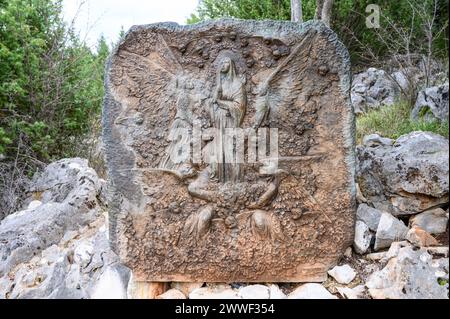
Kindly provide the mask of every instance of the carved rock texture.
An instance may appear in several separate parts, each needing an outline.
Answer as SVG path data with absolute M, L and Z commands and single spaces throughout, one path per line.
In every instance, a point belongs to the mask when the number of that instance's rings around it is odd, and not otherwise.
M 423 90 L 418 93 L 417 99 L 414 107 L 411 113 L 412 118 L 417 119 L 423 118 L 427 120 L 433 120 L 448 121 L 449 117 L 449 83 L 444 84 L 439 86 L 430 87 Z
M 352 244 L 355 213 L 354 155 L 354 115 L 350 101 L 350 69 L 348 52 L 330 29 L 320 22 L 297 23 L 268 21 L 246 21 L 226 19 L 187 26 L 165 23 L 132 27 L 110 58 L 106 71 L 106 94 L 103 112 L 103 132 L 109 178 L 110 236 L 113 248 L 139 281 L 220 282 L 277 282 L 320 281 L 326 279 L 326 270 L 335 265 L 347 247 Z M 213 165 L 202 162 L 194 165 L 189 161 L 175 162 L 169 155 L 174 153 L 173 136 L 179 129 L 193 130 L 193 123 L 200 123 L 202 128 L 278 128 L 278 168 L 266 167 L 262 169 L 253 163 Z M 203 140 L 201 149 L 208 154 L 211 142 Z M 222 147 L 226 154 L 234 151 L 232 143 Z M 183 134 L 179 139 L 188 146 L 190 140 Z
M 393 144 L 387 143 L 361 145 L 356 148 L 357 154 L 357 182 L 364 197 L 377 209 L 388 212 L 396 216 L 401 215 L 411 215 L 419 213 L 443 204 L 448 203 L 449 185 L 449 142 L 445 137 L 429 132 L 415 131 L 399 137 Z

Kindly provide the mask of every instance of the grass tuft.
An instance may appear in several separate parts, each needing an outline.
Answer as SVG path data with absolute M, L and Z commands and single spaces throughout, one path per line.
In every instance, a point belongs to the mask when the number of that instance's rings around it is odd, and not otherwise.
M 365 114 L 358 116 L 356 120 L 357 136 L 357 143 L 361 145 L 362 139 L 365 135 L 376 133 L 384 137 L 395 139 L 405 134 L 415 131 L 429 131 L 443 136 L 447 138 L 449 137 L 449 121 L 441 122 L 437 120 L 432 121 L 420 120 L 413 120 L 410 115 L 411 109 L 407 103 L 403 102 L 399 102 L 391 106 L 386 106 L 372 110 Z

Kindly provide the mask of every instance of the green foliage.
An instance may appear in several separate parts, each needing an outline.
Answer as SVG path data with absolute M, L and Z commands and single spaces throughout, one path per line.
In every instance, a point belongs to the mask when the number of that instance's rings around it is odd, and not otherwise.
M 397 54 L 405 53 L 409 49 L 423 48 L 423 51 L 427 49 L 424 43 L 426 38 L 424 27 L 426 18 L 432 18 L 434 10 L 434 0 L 409 0 L 403 1 L 381 0 L 340 0 L 334 2 L 332 10 L 332 26 L 349 50 L 353 61 L 359 63 L 370 63 L 371 56 L 367 54 L 368 48 L 378 56 L 383 56 L 389 53 L 388 42 L 394 42 L 399 43 L 404 40 L 402 32 L 413 35 L 409 47 L 402 48 Z M 199 5 L 196 14 L 192 14 L 187 23 L 194 23 L 209 19 L 215 19 L 223 17 L 231 17 L 245 19 L 257 19 L 290 20 L 290 0 L 202 0 Z M 433 32 L 438 33 L 440 29 L 445 29 L 433 42 L 433 49 L 436 56 L 447 56 L 446 51 L 448 47 L 448 0 L 437 0 L 437 8 Z M 369 29 L 366 25 L 366 17 L 370 14 L 365 12 L 366 8 L 370 4 L 380 5 L 380 29 Z M 306 21 L 314 18 L 316 0 L 302 0 L 303 20 Z
M 440 286 L 444 286 L 448 284 L 449 280 L 448 282 L 448 279 L 442 278 L 438 278 L 437 280 Z
M 356 125 L 357 129 L 357 140 L 360 144 L 365 135 L 376 133 L 384 137 L 395 139 L 405 134 L 415 131 L 430 131 L 448 138 L 449 134 L 449 121 L 441 122 L 437 120 L 432 121 L 422 120 L 413 120 L 410 115 L 411 109 L 407 102 L 400 102 L 391 106 L 386 106 L 370 111 L 366 114 L 361 115 L 357 117 Z
M 448 41 L 448 0 L 410 0 L 402 1 L 380 0 L 341 0 L 334 3 L 332 25 L 342 41 L 348 48 L 354 62 L 373 64 L 372 55 L 368 54 L 369 50 L 379 57 L 383 57 L 393 54 L 405 54 L 409 53 L 426 54 L 428 49 L 426 44 L 428 40 L 425 28 L 428 22 L 434 19 L 434 24 L 432 31 L 436 37 L 433 41 L 432 47 L 434 55 L 441 58 L 447 57 Z M 370 29 L 366 27 L 366 18 L 369 14 L 364 11 L 369 4 L 377 4 L 380 9 L 380 28 Z M 436 16 L 433 18 L 436 5 Z
M 262 20 L 266 19 L 279 20 L 290 20 L 290 0 L 262 0 L 258 1 L 250 0 L 202 0 L 197 9 L 197 14 L 192 14 L 187 23 L 194 23 L 209 19 L 215 19 L 225 17 L 231 17 L 243 19 L 249 19 Z M 303 0 L 303 13 L 304 17 L 312 18 L 314 14 L 314 6 L 310 5 L 314 3 L 314 0 Z
M 99 116 L 103 94 L 103 74 L 104 62 L 110 51 L 103 37 L 99 40 L 97 52 L 93 52 L 81 42 L 74 33 L 63 22 L 61 14 L 61 1 L 43 0 L 10 0 L 0 1 L 0 152 L 13 157 L 19 151 L 42 161 L 46 161 L 56 158 L 75 155 L 75 147 L 89 130 L 93 119 Z
M 6 133 L 3 128 L 0 127 L 0 154 L 3 154 L 5 151 L 5 146 L 12 143 L 12 142 L 8 136 L 7 137 Z

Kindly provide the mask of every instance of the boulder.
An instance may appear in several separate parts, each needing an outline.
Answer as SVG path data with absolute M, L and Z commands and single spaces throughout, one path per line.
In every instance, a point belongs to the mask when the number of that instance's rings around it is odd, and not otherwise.
M 94 253 L 94 248 L 91 242 L 83 242 L 75 248 L 74 255 L 74 262 L 78 264 L 82 267 L 84 268 L 85 267 L 91 262 L 92 256 Z
M 443 209 L 439 208 L 435 208 L 413 216 L 410 220 L 411 226 L 417 226 L 421 228 L 427 232 L 431 234 L 438 234 L 446 232 L 448 221 L 448 217 L 446 213 Z
M 172 288 L 160 295 L 155 298 L 158 299 L 186 299 L 186 297 L 182 292 L 177 289 Z
M 393 145 L 386 145 L 382 144 L 369 146 L 361 145 L 357 147 L 357 181 L 364 198 L 377 209 L 388 212 L 394 215 L 406 215 L 419 213 L 443 203 L 448 203 L 449 183 L 449 144 L 448 139 L 434 133 L 417 131 L 404 135 L 397 139 Z
M 340 266 L 336 266 L 332 269 L 328 271 L 328 274 L 332 277 L 340 284 L 348 284 L 356 277 L 356 273 L 348 264 Z
M 61 258 L 56 261 L 56 262 L 48 264 L 45 262 L 32 268 L 27 265 L 20 265 L 16 270 L 14 274 L 14 283 L 12 286 L 12 290 L 8 292 L 7 291 L 1 292 L 6 295 L 11 299 L 31 299 L 50 298 L 51 294 L 55 298 L 59 298 L 59 293 L 64 283 L 69 263 L 66 255 L 62 254 Z M 81 298 L 85 296 L 84 292 L 80 291 Z
M 269 287 L 269 295 L 270 295 L 269 299 L 286 299 L 287 297 L 285 293 L 280 289 L 278 285 L 274 284 L 270 284 Z
M 392 258 L 397 256 L 402 248 L 407 247 L 412 247 L 411 243 L 407 242 L 409 241 L 403 240 L 405 241 L 397 241 L 392 243 L 388 250 L 388 251 L 385 252 L 385 254 L 381 260 L 381 262 L 385 263 L 391 259 Z
M 401 90 L 401 91 L 405 93 L 409 91 L 410 87 L 410 82 L 407 75 L 406 76 L 405 72 L 400 71 L 396 71 L 391 74 L 391 76 L 392 80 L 396 83 Z
M 367 203 L 367 200 L 363 195 L 359 187 L 358 183 L 355 183 L 356 189 L 356 199 L 358 204 L 365 203 Z
M 400 94 L 400 89 L 396 82 L 383 70 L 373 68 L 369 68 L 367 71 L 356 74 L 353 79 L 351 91 L 351 98 L 356 114 L 364 113 L 371 109 L 378 108 L 385 105 L 392 105 L 398 98 Z
M 321 284 L 315 283 L 307 283 L 298 287 L 288 295 L 288 299 L 339 299 L 333 295 L 325 288 Z
M 127 299 L 127 285 L 128 281 L 123 276 L 119 267 L 109 266 L 102 274 L 96 284 L 91 295 L 91 299 Z
M 411 113 L 411 117 L 416 120 L 420 119 L 424 119 L 428 121 L 432 120 L 447 121 L 449 120 L 449 84 L 445 82 L 445 84 L 437 86 L 430 87 L 420 91 L 418 94 L 415 105 Z
M 12 269 L 10 273 L 3 277 L 4 286 L 0 285 L 0 298 L 34 298 L 81 299 L 92 298 L 109 299 L 126 298 L 126 289 L 130 273 L 129 269 L 120 264 L 118 257 L 110 250 L 105 232 L 99 232 L 97 228 L 87 229 L 79 234 L 80 238 L 72 240 L 63 244 L 53 245 L 38 254 L 28 262 L 21 263 Z M 78 246 L 85 247 L 86 242 L 90 242 L 95 248 L 90 258 L 90 265 L 75 261 L 74 254 Z
M 99 199 L 103 184 L 98 178 L 94 170 L 88 167 L 86 159 L 75 159 L 65 159 L 48 165 L 44 171 L 34 177 L 31 189 L 33 198 L 40 198 L 29 202 L 28 207 L 5 218 L 0 224 L 0 242 L 0 298 L 36 298 L 57 299 L 104 298 L 124 298 L 130 273 L 129 269 L 120 264 L 118 256 L 110 249 L 102 203 Z
M 422 249 L 416 251 L 410 247 L 404 247 L 399 250 L 398 256 L 392 258 L 383 269 L 372 274 L 366 283 L 367 288 L 369 288 L 369 294 L 375 299 L 448 299 L 448 283 L 442 286 L 438 281 L 439 275 L 441 275 L 440 271 L 443 267 L 433 265 L 432 256 Z
M 336 287 L 337 290 L 341 296 L 347 299 L 361 299 L 364 294 L 366 289 L 364 285 L 359 285 L 353 288 L 345 287 Z
M 250 285 L 239 288 L 238 295 L 243 299 L 269 299 L 270 295 L 269 288 L 266 286 L 258 284 L 254 284 L 256 285 Z
M 393 145 L 394 141 L 393 139 L 381 137 L 379 134 L 371 134 L 363 137 L 362 144 L 368 147 L 375 147 L 381 145 L 385 145 L 389 146 Z
M 408 229 L 403 222 L 388 213 L 383 213 L 380 219 L 376 234 L 375 241 L 374 249 L 377 250 L 389 247 L 395 241 L 401 240 L 405 239 Z
M 357 220 L 363 221 L 369 228 L 370 230 L 375 231 L 377 230 L 380 219 L 383 212 L 377 209 L 371 207 L 365 204 L 361 204 L 358 206 L 357 213 Z
M 370 246 L 372 239 L 373 236 L 369 229 L 369 227 L 363 222 L 358 220 L 357 222 L 356 220 L 355 230 L 355 234 L 354 239 L 353 246 L 358 254 L 362 254 L 366 253 Z
M 185 296 L 189 296 L 190 293 L 194 290 L 203 286 L 203 283 L 189 282 L 172 282 L 170 287 L 178 290 L 182 292 Z
M 439 245 L 439 242 L 432 236 L 427 232 L 421 228 L 417 226 L 413 226 L 408 232 L 406 236 L 406 238 L 409 242 L 418 247 L 424 247 L 435 246 Z
M 41 195 L 41 204 L 31 202 L 28 209 L 11 214 L 0 222 L 0 257 L 0 277 L 9 272 L 12 268 L 20 263 L 29 261 L 36 254 L 50 246 L 59 242 L 68 231 L 75 230 L 94 221 L 100 212 L 97 196 L 101 190 L 101 186 L 95 171 L 87 166 L 87 160 L 77 158 L 60 160 L 47 166 L 44 171 L 35 178 L 30 189 Z
M 233 289 L 228 285 L 213 285 L 213 286 L 198 288 L 192 291 L 189 295 L 189 299 L 241 299 L 237 291 Z

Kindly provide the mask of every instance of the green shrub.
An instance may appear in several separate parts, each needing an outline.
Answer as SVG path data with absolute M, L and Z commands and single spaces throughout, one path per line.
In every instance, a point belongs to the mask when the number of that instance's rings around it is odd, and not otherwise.
M 427 53 L 426 43 L 427 35 L 424 28 L 431 19 L 434 23 L 433 30 L 435 35 L 432 42 L 434 54 L 442 58 L 447 58 L 448 42 L 448 0 L 413 0 L 403 1 L 381 0 L 341 0 L 333 2 L 331 23 L 332 27 L 349 50 L 353 63 L 362 64 L 374 64 L 372 53 L 381 57 L 393 54 L 404 54 L 422 48 L 422 52 L 412 52 L 416 53 Z M 224 17 L 231 17 L 245 19 L 257 19 L 290 20 L 290 0 L 203 0 L 187 22 L 192 23 L 209 19 L 214 19 Z M 369 29 L 366 25 L 366 17 L 370 14 L 365 12 L 366 8 L 369 4 L 379 5 L 380 11 L 380 29 Z M 316 0 L 302 0 L 303 20 L 307 21 L 314 18 L 316 4 Z M 396 52 L 392 52 L 391 46 L 393 42 L 403 46 L 405 39 L 405 35 L 411 35 L 410 41 L 402 47 L 396 48 Z M 435 3 L 436 5 L 436 13 L 433 17 Z
M 103 94 L 103 70 L 108 48 L 102 38 L 100 42 L 98 52 L 94 52 L 83 44 L 74 33 L 63 21 L 61 13 L 61 1 L 45 0 L 9 0 L 0 2 L 0 152 L 13 159 L 18 154 L 46 162 L 58 158 L 77 155 L 76 147 L 89 131 L 93 121 L 99 116 Z
M 400 102 L 390 106 L 386 106 L 372 110 L 365 114 L 358 116 L 356 121 L 357 135 L 357 142 L 361 144 L 362 138 L 366 135 L 376 133 L 384 137 L 395 139 L 402 135 L 415 131 L 429 131 L 449 138 L 449 121 L 441 122 L 437 120 L 433 121 L 419 120 L 413 120 L 410 115 L 411 109 L 407 102 Z

